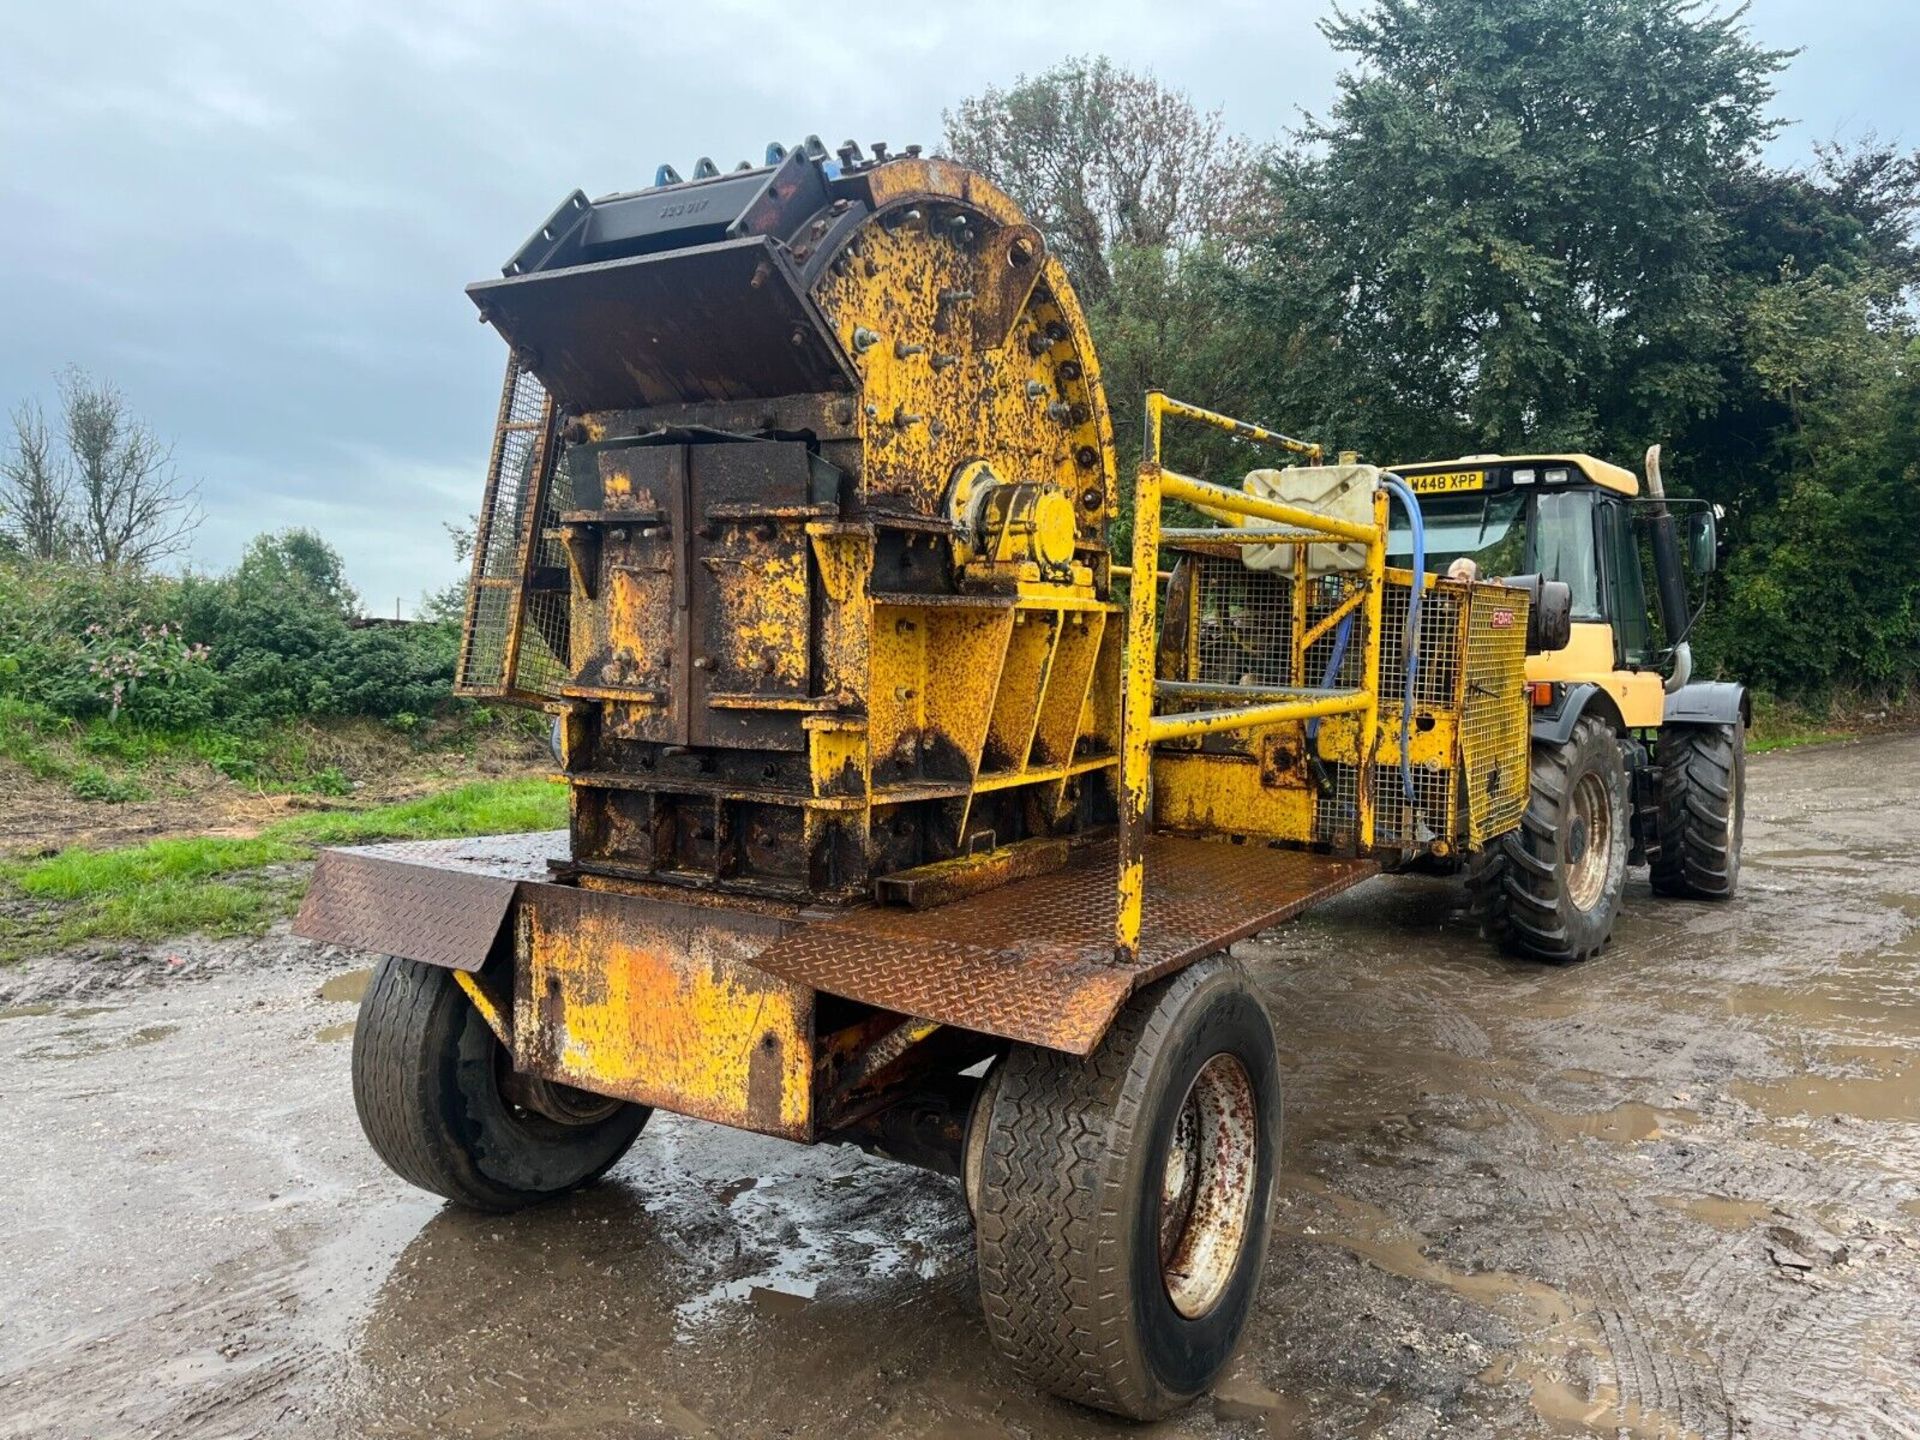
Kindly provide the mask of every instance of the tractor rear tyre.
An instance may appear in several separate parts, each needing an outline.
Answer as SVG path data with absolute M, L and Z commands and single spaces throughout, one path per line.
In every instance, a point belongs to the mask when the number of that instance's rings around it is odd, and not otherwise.
M 1528 805 L 1520 826 L 1492 843 L 1476 858 L 1468 875 L 1475 909 L 1485 933 L 1511 953 L 1550 963 L 1572 963 L 1597 955 L 1609 941 L 1621 902 L 1630 838 L 1628 784 L 1620 748 L 1610 727 L 1594 716 L 1580 719 L 1566 743 L 1533 745 Z
M 1087 1059 L 1026 1046 L 1013 1049 L 995 1068 L 994 1091 L 975 1123 L 986 1126 L 970 1185 L 977 1204 L 978 1271 L 988 1328 L 997 1346 L 1027 1378 L 1060 1396 L 1137 1420 L 1162 1416 L 1204 1392 L 1230 1357 L 1255 1300 L 1265 1257 L 1272 1194 L 1282 1138 L 1281 1094 L 1272 1023 L 1241 966 L 1213 958 L 1138 993 L 1125 1006 L 1097 1050 Z
M 353 1039 L 352 1076 L 356 1107 L 364 1132 L 381 1159 L 402 1179 L 465 1206 L 495 1212 L 512 1211 L 580 1187 L 601 1175 L 629 1149 L 652 1112 L 647 1108 L 513 1073 L 509 1054 L 447 969 L 387 956 L 379 963 L 361 1002 Z
M 1723 900 L 1735 894 L 1739 875 L 1744 804 L 1745 759 L 1744 728 L 1736 723 L 1727 725 L 1671 727 L 1660 732 L 1657 752 L 1660 769 L 1659 852 L 1650 870 L 1653 889 L 1662 896 Z

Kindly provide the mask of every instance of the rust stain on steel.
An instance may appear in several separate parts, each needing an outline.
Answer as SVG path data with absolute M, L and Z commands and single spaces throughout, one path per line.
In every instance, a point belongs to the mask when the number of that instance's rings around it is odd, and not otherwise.
M 552 885 L 529 885 L 522 893 L 526 935 L 515 999 L 516 1068 L 530 1074 L 718 1123 L 799 1140 L 812 1138 L 813 995 L 810 989 L 759 970 L 751 958 L 791 926 L 774 917 Z
M 1082 1055 L 1090 1053 L 1131 991 L 1378 873 L 1375 861 L 1159 836 L 1148 842 L 1139 954 L 1130 964 L 1113 962 L 1115 848 L 1111 842 L 1085 848 L 1067 867 L 925 912 L 876 907 L 817 923 L 774 944 L 755 958 L 755 966 L 800 984 L 916 1017 Z
M 933 908 L 1022 879 L 1064 868 L 1070 857 L 1070 845 L 1065 839 L 1043 838 L 937 862 L 880 877 L 875 883 L 876 897 L 880 902 L 901 904 L 918 911 Z
M 547 878 L 549 860 L 567 855 L 567 833 L 563 831 L 459 840 L 323 849 L 317 860 L 312 881 L 293 928 L 302 937 L 465 971 L 476 971 L 488 958 L 520 883 Z

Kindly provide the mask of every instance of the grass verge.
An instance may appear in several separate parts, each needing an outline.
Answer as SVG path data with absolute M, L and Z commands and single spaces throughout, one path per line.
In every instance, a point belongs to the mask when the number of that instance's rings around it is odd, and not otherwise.
M 0 865 L 0 882 L 11 895 L 0 917 L 0 959 L 17 959 L 34 945 L 73 945 L 96 939 L 156 940 L 189 932 L 217 936 L 257 933 L 297 907 L 306 879 L 282 869 L 327 845 L 444 838 L 564 827 L 567 816 L 565 787 L 542 778 L 473 783 L 415 800 L 358 811 L 317 812 L 281 820 L 250 838 L 206 836 L 159 840 L 115 849 L 70 848 L 44 859 Z

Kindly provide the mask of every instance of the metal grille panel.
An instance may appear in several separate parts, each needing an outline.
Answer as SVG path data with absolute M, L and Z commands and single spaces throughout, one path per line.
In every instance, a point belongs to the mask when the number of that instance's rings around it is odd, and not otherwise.
M 1311 578 L 1306 612 L 1306 626 L 1309 630 L 1330 615 L 1360 587 L 1361 582 L 1342 572 Z M 1333 685 L 1340 688 L 1358 688 L 1362 685 L 1367 629 L 1363 606 L 1351 612 L 1351 623 L 1347 645 Z M 1305 679 L 1300 683 L 1316 686 L 1323 684 L 1338 638 L 1339 625 L 1307 648 L 1304 660 Z
M 556 515 L 546 483 L 553 407 L 540 380 L 511 359 L 507 367 L 484 497 L 476 531 L 467 614 L 455 690 L 469 695 L 502 695 L 518 689 L 550 690 L 551 686 L 523 685 L 520 670 L 541 671 L 557 658 L 541 637 L 553 631 L 551 625 L 535 628 L 535 645 L 526 648 L 526 665 L 517 665 L 529 578 L 528 560 L 545 563 L 545 540 L 533 533 L 535 522 Z M 564 576 L 563 555 L 557 561 Z
M 1192 558 L 1197 568 L 1199 681 L 1209 684 L 1291 686 L 1292 579 L 1284 574 L 1248 569 L 1237 556 L 1197 555 Z
M 1526 593 L 1501 587 L 1475 586 L 1469 608 L 1466 665 L 1467 683 L 1461 725 L 1461 755 L 1466 778 L 1467 843 L 1474 850 L 1519 824 L 1525 810 L 1530 782 L 1529 707 L 1514 704 L 1515 693 L 1524 687 L 1529 604 Z
M 1450 767 L 1414 765 L 1411 769 L 1414 798 L 1411 813 L 1405 801 L 1402 773 L 1398 764 L 1381 764 L 1374 767 L 1375 843 L 1422 849 L 1432 838 L 1449 836 L 1453 831 L 1452 812 L 1455 773 Z
M 1451 706 L 1454 702 L 1459 678 L 1459 621 L 1467 587 L 1460 582 L 1437 581 L 1424 593 L 1420 619 L 1419 669 L 1415 689 L 1415 705 Z M 1380 676 L 1383 706 L 1391 702 L 1396 711 L 1404 691 L 1404 662 L 1407 606 L 1410 598 L 1410 584 L 1389 581 L 1384 590 Z
M 1455 773 L 1447 767 L 1416 765 L 1411 768 L 1415 799 L 1411 816 L 1405 804 L 1401 772 L 1398 764 L 1378 764 L 1373 769 L 1372 787 L 1376 845 L 1423 848 L 1432 838 L 1449 836 L 1455 785 Z M 1341 849 L 1357 845 L 1358 767 L 1340 762 L 1328 767 L 1333 783 L 1331 791 L 1317 796 L 1315 811 L 1315 840 Z
M 1340 848 L 1351 848 L 1357 844 L 1358 806 L 1358 768 L 1349 763 L 1335 763 L 1327 767 L 1333 783 L 1330 791 L 1321 793 L 1316 797 L 1315 812 L 1316 840 Z

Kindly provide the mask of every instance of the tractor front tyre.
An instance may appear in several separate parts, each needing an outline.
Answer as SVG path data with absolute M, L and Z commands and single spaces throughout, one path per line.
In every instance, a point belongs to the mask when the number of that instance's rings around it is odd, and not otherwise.
M 973 1123 L 986 1127 L 969 1178 L 976 1205 L 979 1280 L 988 1329 L 999 1348 L 1028 1379 L 1060 1396 L 1136 1420 L 1162 1416 L 1204 1392 L 1230 1357 L 1255 1300 L 1265 1257 L 1272 1194 L 1282 1139 L 1281 1093 L 1272 1023 L 1241 966 L 1212 958 L 1136 994 L 1122 1010 L 1097 1050 L 1085 1059 L 1030 1047 L 1017 1047 L 995 1066 L 993 1086 Z
M 1653 889 L 1662 896 L 1702 899 L 1729 899 L 1735 892 L 1739 876 L 1744 803 L 1745 766 L 1744 727 L 1737 724 L 1671 727 L 1660 731 L 1657 753 L 1660 777 L 1658 854 L 1650 870 Z
M 1594 716 L 1582 717 L 1565 743 L 1533 745 L 1529 801 L 1520 826 L 1486 846 L 1469 868 L 1469 882 L 1474 908 L 1485 934 L 1513 954 L 1550 963 L 1576 963 L 1598 954 L 1610 939 L 1622 898 L 1630 835 L 1627 776 L 1618 743 L 1610 727 Z
M 509 1054 L 447 969 L 388 956 L 379 963 L 362 999 L 354 1033 L 351 1072 L 356 1108 L 365 1134 L 377 1154 L 401 1179 L 460 1204 L 485 1211 L 508 1212 L 571 1191 L 599 1177 L 628 1150 L 651 1114 L 648 1108 L 514 1073 Z

